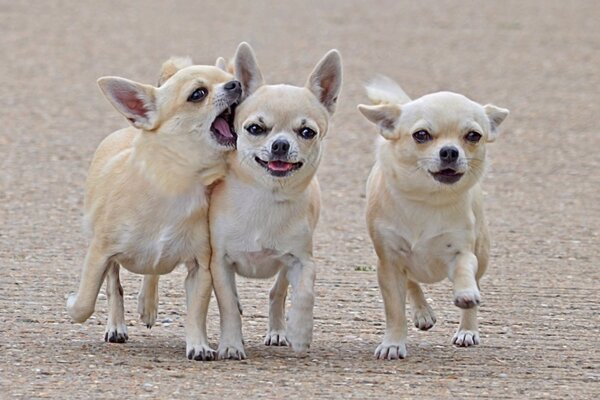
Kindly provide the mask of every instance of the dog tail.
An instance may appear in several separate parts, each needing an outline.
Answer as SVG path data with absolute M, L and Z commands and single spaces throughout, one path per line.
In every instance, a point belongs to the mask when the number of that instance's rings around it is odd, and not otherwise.
M 395 81 L 388 77 L 382 75 L 378 75 L 366 85 L 367 97 L 375 104 L 404 104 L 412 100 Z
M 159 87 L 163 85 L 166 81 L 178 71 L 189 66 L 193 65 L 192 59 L 189 57 L 171 57 L 170 59 L 164 62 L 161 68 L 159 80 L 157 86 Z

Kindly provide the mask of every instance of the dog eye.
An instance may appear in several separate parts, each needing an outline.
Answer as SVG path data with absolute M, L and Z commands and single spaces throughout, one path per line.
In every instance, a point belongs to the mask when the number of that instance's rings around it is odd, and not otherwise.
M 198 88 L 188 97 L 187 101 L 192 102 L 199 102 L 203 100 L 207 95 L 209 91 L 205 88 Z
M 472 143 L 476 143 L 479 142 L 482 136 L 478 132 L 472 131 L 465 136 L 465 140 Z
M 414 140 L 418 143 L 424 143 L 432 140 L 432 136 L 425 130 L 420 130 L 412 134 Z
M 298 133 L 302 138 L 306 139 L 310 139 L 316 136 L 316 132 L 312 129 L 307 127 L 302 127 Z
M 264 128 L 259 125 L 255 124 L 251 124 L 245 128 L 251 135 L 260 135 L 266 132 L 265 128 Z

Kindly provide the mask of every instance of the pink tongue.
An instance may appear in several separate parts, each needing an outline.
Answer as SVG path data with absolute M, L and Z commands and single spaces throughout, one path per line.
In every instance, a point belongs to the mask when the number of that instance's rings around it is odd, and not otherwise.
M 277 171 L 288 171 L 292 169 L 293 168 L 293 164 L 280 161 L 272 161 L 268 163 L 268 165 L 269 169 Z
M 227 121 L 220 117 L 215 120 L 213 124 L 216 130 L 223 136 L 227 138 L 234 138 L 234 137 L 231 131 L 227 122 Z

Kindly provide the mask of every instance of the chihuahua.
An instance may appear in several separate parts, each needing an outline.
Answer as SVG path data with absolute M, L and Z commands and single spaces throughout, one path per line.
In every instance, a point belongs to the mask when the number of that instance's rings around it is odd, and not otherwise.
M 375 356 L 380 359 L 398 359 L 406 357 L 407 325 L 405 311 L 406 293 L 411 301 L 415 326 L 422 330 L 431 329 L 436 321 L 433 311 L 427 303 L 419 283 L 434 283 L 448 277 L 453 284 L 454 304 L 461 308 L 460 326 L 453 338 L 453 344 L 464 347 L 480 344 L 476 311 L 480 301 L 479 282 L 487 267 L 489 255 L 489 238 L 483 211 L 483 196 L 480 184 L 486 165 L 486 144 L 495 140 L 498 135 L 498 127 L 508 114 L 508 110 L 491 105 L 483 106 L 461 95 L 448 92 L 433 93 L 411 101 L 397 84 L 388 78 L 380 77 L 367 87 L 368 96 L 376 105 L 359 105 L 358 109 L 367 119 L 378 126 L 381 135 L 376 154 L 376 161 L 367 182 L 367 225 L 378 259 L 377 277 L 384 302 L 386 325 L 383 341 L 376 349 Z
M 97 84 L 111 104 L 131 123 L 132 127 L 116 131 L 103 140 L 96 151 L 90 168 L 86 186 L 84 219 L 89 228 L 91 240 L 83 268 L 78 292 L 69 296 L 66 309 L 75 322 L 84 322 L 92 315 L 100 288 L 106 276 L 109 309 L 105 341 L 124 343 L 128 338 L 124 316 L 123 291 L 119 279 L 119 266 L 146 276 L 144 287 L 156 287 L 158 275 L 169 273 L 181 262 L 189 269 L 185 284 L 187 300 L 186 337 L 186 353 L 189 359 L 211 360 L 216 354 L 209 346 L 206 331 L 206 315 L 211 293 L 212 283 L 209 267 L 210 251 L 208 224 L 208 187 L 226 175 L 226 154 L 235 148 L 236 135 L 232 127 L 235 107 L 242 95 L 242 85 L 230 74 L 215 66 L 194 66 L 189 59 L 174 58 L 164 63 L 158 87 L 137 83 L 120 77 L 102 77 Z M 142 320 L 150 327 L 155 321 L 157 293 L 145 293 L 142 289 L 139 308 Z
M 221 337 L 217 356 L 221 359 L 246 359 L 242 336 L 241 316 L 238 308 L 235 274 L 255 278 L 270 278 L 277 274 L 276 281 L 270 292 L 269 326 L 264 343 L 272 346 L 291 345 L 294 351 L 305 354 L 312 340 L 314 295 L 316 268 L 313 258 L 313 233 L 319 216 L 320 200 L 319 186 L 315 175 L 321 158 L 323 144 L 341 87 L 342 71 L 340 54 L 335 50 L 328 52 L 311 73 L 304 87 L 285 85 L 265 85 L 254 54 L 249 45 L 242 43 L 236 54 L 234 68 L 236 76 L 241 82 L 246 97 L 237 108 L 234 126 L 238 134 L 237 151 L 229 155 L 230 170 L 224 180 L 215 187 L 211 195 L 210 222 L 212 255 L 210 267 L 221 319 Z M 285 301 L 289 284 L 292 284 L 292 299 L 286 327 L 285 316 Z

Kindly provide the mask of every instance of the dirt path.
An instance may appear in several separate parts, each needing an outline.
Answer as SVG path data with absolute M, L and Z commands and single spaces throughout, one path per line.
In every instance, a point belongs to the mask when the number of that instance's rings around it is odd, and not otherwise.
M 172 4 L 150 1 L 54 2 L 0 0 L 0 88 L 0 398 L 387 398 L 591 398 L 600 394 L 600 275 L 598 271 L 600 219 L 600 133 L 596 125 L 600 95 L 600 7 L 596 1 L 551 2 L 545 1 L 462 2 L 456 1 L 306 1 L 284 7 L 280 2 L 191 1 Z M 238 286 L 245 309 L 244 328 L 248 361 L 199 363 L 185 360 L 183 270 L 162 279 L 159 324 L 149 332 L 138 322 L 135 311 L 139 277 L 124 273 L 126 308 L 131 340 L 125 345 L 106 345 L 102 340 L 107 302 L 100 300 L 94 317 L 83 325 L 70 323 L 64 308 L 66 293 L 75 290 L 87 242 L 80 227 L 84 181 L 93 150 L 104 136 L 126 123 L 100 95 L 94 80 L 103 75 L 119 75 L 150 83 L 156 82 L 159 65 L 171 55 L 192 55 L 197 63 L 210 63 L 219 55 L 230 56 L 241 39 L 252 43 L 268 81 L 302 84 L 314 63 L 331 47 L 339 48 L 345 60 L 345 84 L 320 174 L 323 191 L 323 212 L 316 238 L 316 253 L 320 268 L 317 291 L 315 337 L 309 358 L 297 359 L 286 349 L 265 348 L 261 341 L 266 328 L 268 282 L 242 280 Z M 413 97 L 444 88 L 461 92 L 483 103 L 491 102 L 512 110 L 501 137 L 491 148 L 492 167 L 486 178 L 486 208 L 494 240 L 490 270 L 483 282 L 481 314 L 482 346 L 462 350 L 449 345 L 458 320 L 448 283 L 425 287 L 438 315 L 438 325 L 430 332 L 409 331 L 409 359 L 396 362 L 375 361 L 372 354 L 382 335 L 384 320 L 374 269 L 375 259 L 363 222 L 364 183 L 370 167 L 375 132 L 354 108 L 365 99 L 361 84 L 377 72 L 396 78 Z M 217 344 L 218 314 L 213 300 L 209 325 L 211 341 Z

